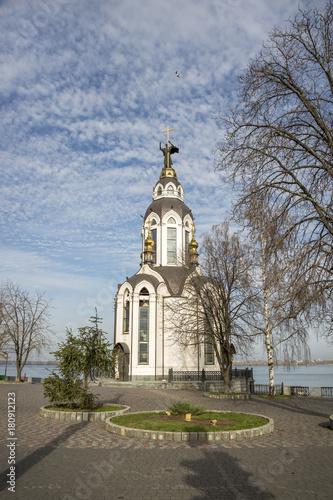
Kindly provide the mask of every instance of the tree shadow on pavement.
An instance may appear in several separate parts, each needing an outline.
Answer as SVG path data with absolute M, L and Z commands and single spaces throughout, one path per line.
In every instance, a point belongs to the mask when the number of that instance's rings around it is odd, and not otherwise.
M 191 500 L 213 499 L 217 498 L 225 500 L 248 500 L 252 499 L 273 500 L 274 496 L 268 491 L 264 489 L 254 482 L 259 479 L 254 477 L 252 473 L 241 468 L 236 459 L 226 452 L 219 450 L 213 451 L 205 451 L 205 457 L 201 457 L 196 460 L 185 460 L 181 462 L 181 466 L 188 469 L 189 473 L 186 479 L 187 484 L 193 489 L 198 491 L 197 497 L 192 495 Z
M 30 469 L 39 463 L 42 459 L 51 454 L 54 449 L 60 444 L 65 442 L 75 434 L 80 431 L 90 423 L 88 422 L 81 422 L 79 423 L 75 423 L 65 429 L 64 432 L 51 440 L 43 446 L 35 450 L 29 455 L 15 463 L 16 481 Z M 6 482 L 10 479 L 7 475 L 9 472 L 9 466 L 0 475 L 0 492 L 8 488 L 9 484 Z M 7 445 L 11 442 L 9 438 Z M 19 447 L 19 442 L 17 444 Z M 13 440 L 13 442 L 17 442 Z
M 277 399 L 271 398 L 263 398 L 257 397 L 251 400 L 260 405 L 264 407 L 268 407 L 270 406 L 277 409 L 281 409 L 287 411 L 295 413 L 301 413 L 307 415 L 322 417 L 327 417 L 329 410 L 328 408 L 328 413 L 324 413 L 315 411 L 311 408 L 307 408 L 301 405 L 301 403 L 311 403 L 315 402 L 304 399 L 294 398 L 282 401 Z M 322 403 L 322 399 L 318 402 Z

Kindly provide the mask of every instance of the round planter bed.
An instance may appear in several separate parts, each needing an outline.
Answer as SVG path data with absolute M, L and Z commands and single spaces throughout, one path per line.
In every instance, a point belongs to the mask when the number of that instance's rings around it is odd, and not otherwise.
M 122 425 L 118 425 L 112 421 L 112 417 L 106 419 L 105 424 L 105 430 L 112 433 L 127 437 L 144 439 L 148 440 L 169 441 L 223 441 L 247 438 L 268 434 L 274 431 L 274 420 L 262 415 L 241 412 L 237 412 L 238 415 L 247 415 L 264 419 L 267 422 L 258 427 L 254 427 L 247 429 L 223 431 L 195 432 L 197 431 L 183 432 L 177 431 L 173 432 L 167 431 L 153 430 L 137 429 Z M 224 412 L 213 410 L 206 410 L 206 413 L 227 414 L 231 414 L 236 412 Z M 166 412 L 157 411 L 148 413 L 150 414 L 156 413 L 164 416 Z M 127 416 L 143 414 L 143 412 L 129 413 Z
M 105 421 L 109 417 L 115 417 L 123 414 L 129 411 L 130 407 L 121 405 L 113 405 L 120 408 L 119 410 L 111 411 L 69 411 L 67 408 L 66 411 L 60 409 L 55 411 L 55 409 L 51 410 L 51 406 L 40 407 L 39 417 L 40 416 L 44 418 L 61 421 L 70 422 L 95 421 Z
M 240 394 L 227 394 L 209 393 L 204 393 L 204 397 L 219 399 L 236 400 L 248 400 L 250 399 L 250 395 L 248 393 Z

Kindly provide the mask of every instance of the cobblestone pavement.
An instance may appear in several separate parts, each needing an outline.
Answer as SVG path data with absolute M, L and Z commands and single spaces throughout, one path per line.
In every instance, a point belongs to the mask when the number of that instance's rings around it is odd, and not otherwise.
M 317 398 L 274 399 L 254 398 L 249 401 L 229 401 L 204 398 L 200 391 L 151 390 L 115 387 L 100 387 L 92 389 L 101 395 L 99 400 L 129 405 L 132 411 L 165 410 L 165 405 L 182 398 L 206 405 L 210 409 L 240 411 L 265 415 L 274 419 L 275 431 L 269 435 L 227 442 L 191 443 L 145 441 L 113 435 L 105 431 L 101 422 L 68 423 L 43 419 L 37 415 L 40 407 L 48 402 L 43 399 L 43 388 L 39 385 L 0 384 L 1 417 L 0 434 L 0 498 L 13 498 L 13 493 L 8 491 L 8 465 L 7 396 L 9 392 L 16 392 L 16 490 L 14 495 L 23 500 L 56 499 L 155 499 L 230 499 L 235 500 L 258 499 L 331 499 L 333 495 L 333 431 L 329 427 L 329 415 L 333 414 L 333 400 Z

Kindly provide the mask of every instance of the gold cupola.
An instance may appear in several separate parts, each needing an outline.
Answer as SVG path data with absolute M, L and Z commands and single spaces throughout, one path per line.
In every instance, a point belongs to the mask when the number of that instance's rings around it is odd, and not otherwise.
M 177 175 L 175 171 L 172 167 L 163 168 L 160 175 L 160 179 L 167 178 L 173 178 L 177 180 Z
M 144 263 L 153 263 L 154 253 L 153 245 L 154 247 L 154 242 L 151 235 L 151 222 L 149 219 L 148 224 L 148 234 L 146 240 L 145 238 L 144 247 Z
M 193 227 L 192 234 L 192 239 L 189 244 L 189 248 L 190 262 L 191 264 L 198 265 L 198 259 L 199 253 L 197 252 L 198 244 L 195 239 L 194 234 L 195 234 L 195 230 Z

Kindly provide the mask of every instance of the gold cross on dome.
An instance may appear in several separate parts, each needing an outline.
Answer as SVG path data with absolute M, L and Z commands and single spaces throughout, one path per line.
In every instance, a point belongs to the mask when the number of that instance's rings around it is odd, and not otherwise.
M 162 132 L 163 133 L 167 133 L 167 149 L 169 146 L 169 132 L 174 130 L 174 128 L 170 129 L 168 124 L 167 128 L 168 129 Z

